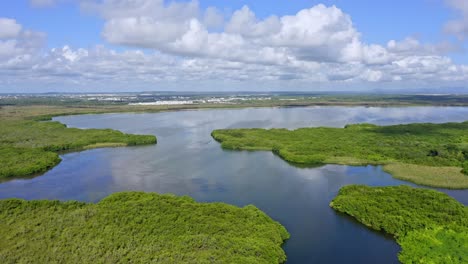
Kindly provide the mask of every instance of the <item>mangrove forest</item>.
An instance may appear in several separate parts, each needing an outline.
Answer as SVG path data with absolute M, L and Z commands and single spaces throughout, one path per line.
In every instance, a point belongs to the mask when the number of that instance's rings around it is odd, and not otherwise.
M 358 221 L 370 228 L 393 235 L 402 248 L 398 259 L 403 263 L 468 263 L 468 208 L 446 194 L 434 190 L 414 188 L 408 186 L 372 187 L 361 185 L 350 185 L 341 188 L 338 194 L 330 204 L 332 208 L 339 212 L 347 214 L 353 217 Z
M 234 150 L 265 150 L 272 151 L 288 162 L 301 165 L 332 164 L 357 165 L 372 164 L 385 164 L 384 169 L 397 178 L 428 186 L 458 189 L 468 188 L 468 122 L 460 123 L 446 123 L 442 124 L 420 123 L 386 126 L 379 126 L 371 124 L 362 124 L 348 125 L 343 128 L 320 127 L 312 128 L 302 128 L 294 130 L 280 129 L 232 129 L 216 130 L 212 132 L 213 138 L 220 142 L 223 148 Z
M 136 135 L 126 134 L 119 131 L 108 129 L 87 129 L 67 128 L 65 125 L 58 122 L 48 121 L 50 117 L 39 116 L 32 118 L 32 113 L 29 112 L 16 114 L 9 116 L 2 110 L 0 133 L 0 172 L 0 179 L 15 177 L 26 176 L 44 172 L 58 164 L 61 160 L 58 153 L 62 151 L 76 151 L 100 147 L 108 147 L 127 146 L 149 144 L 156 144 L 156 137 L 152 135 Z
M 17 199 L 0 200 L 0 263 L 7 263 L 283 263 L 287 258 L 281 246 L 289 236 L 285 228 L 251 204 L 242 208 L 220 203 L 199 203 L 190 198 L 139 192 L 123 192 L 110 195 L 96 204 L 73 201 L 64 202 L 44 200 L 28 201 Z

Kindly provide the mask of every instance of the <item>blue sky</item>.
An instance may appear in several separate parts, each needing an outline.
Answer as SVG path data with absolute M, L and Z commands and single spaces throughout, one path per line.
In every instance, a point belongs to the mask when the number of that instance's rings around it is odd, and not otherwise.
M 22 0 L 0 2 L 0 92 L 12 92 L 130 90 L 288 90 L 344 90 L 462 87 L 468 82 L 468 56 L 467 52 L 468 22 L 468 5 L 465 0 L 414 0 L 410 1 L 324 0 L 267 1 L 261 0 L 199 1 L 124 0 Z
M 202 7 L 215 6 L 227 12 L 231 12 L 247 5 L 261 18 L 274 14 L 279 16 L 293 14 L 302 9 L 322 3 L 329 5 L 335 5 L 352 16 L 354 24 L 363 34 L 363 39 L 373 43 L 384 44 L 390 39 L 402 39 L 408 36 L 416 36 L 422 40 L 433 42 L 443 40 L 445 36 L 441 29 L 443 24 L 454 16 L 454 12 L 442 1 L 432 0 L 419 0 L 407 1 L 403 0 L 387 1 L 360 0 L 354 1 L 345 0 L 329 1 L 295 0 L 296 1 L 281 0 L 274 4 L 266 0 L 248 1 L 214 1 L 199 1 Z M 48 33 L 48 46 L 52 48 L 67 45 L 78 47 L 105 43 L 100 36 L 104 20 L 82 11 L 73 3 L 56 5 L 51 8 L 36 8 L 26 0 L 17 1 L 3 1 L 0 5 L 0 16 L 14 18 L 26 27 Z

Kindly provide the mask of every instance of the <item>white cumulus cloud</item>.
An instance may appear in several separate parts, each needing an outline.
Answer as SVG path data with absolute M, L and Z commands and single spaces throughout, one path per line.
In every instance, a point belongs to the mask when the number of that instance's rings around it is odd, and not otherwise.
M 458 12 L 460 18 L 449 21 L 445 26 L 445 31 L 448 33 L 453 34 L 457 36 L 461 39 L 464 39 L 468 37 L 468 1 L 464 0 L 446 0 L 446 1 L 449 5 L 451 7 Z
M 0 18 L 0 60 L 3 59 L 13 58 L 17 56 L 31 55 L 37 52 L 42 46 L 45 40 L 45 34 L 40 32 L 36 32 L 29 30 L 25 30 L 16 20 L 8 18 Z
M 21 32 L 22 26 L 16 22 L 16 20 L 8 18 L 0 18 L 0 39 L 3 39 L 16 38 L 19 34 Z
M 468 81 L 468 66 L 455 64 L 446 54 L 458 48 L 447 41 L 434 44 L 422 43 L 412 36 L 401 40 L 390 40 L 384 45 L 364 42 L 351 17 L 336 6 L 317 5 L 301 10 L 294 14 L 282 16 L 273 15 L 260 18 L 246 5 L 228 15 L 213 7 L 202 9 L 197 1 L 179 2 L 169 2 L 161 0 L 79 0 L 82 10 L 102 16 L 104 22 L 102 36 L 109 43 L 127 47 L 119 53 L 102 45 L 87 49 L 65 46 L 48 50 L 43 49 L 45 34 L 24 29 L 17 21 L 8 18 L 0 19 L 0 41 L 0 89 L 15 84 L 29 88 L 31 83 L 40 87 L 75 87 L 79 89 L 132 89 L 136 90 L 167 89 L 263 89 L 267 88 L 290 89 L 303 89 L 351 87 L 362 89 L 369 87 L 443 87 L 464 86 Z M 463 1 L 447 0 L 460 9 L 465 11 Z

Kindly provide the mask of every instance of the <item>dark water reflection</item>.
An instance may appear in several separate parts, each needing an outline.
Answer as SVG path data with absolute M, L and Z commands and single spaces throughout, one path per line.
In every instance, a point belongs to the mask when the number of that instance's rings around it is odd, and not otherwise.
M 284 247 L 288 256 L 288 263 L 397 263 L 398 245 L 391 239 L 379 233 L 373 232 L 345 216 L 336 213 L 327 205 L 342 186 L 350 184 L 363 184 L 377 186 L 409 184 L 392 178 L 378 166 L 348 166 L 328 165 L 316 168 L 299 168 L 292 166 L 269 152 L 224 151 L 210 136 L 211 130 L 221 128 L 258 127 L 268 128 L 281 127 L 290 129 L 309 126 L 330 126 L 341 127 L 347 124 L 365 122 L 385 125 L 403 123 L 464 121 L 468 119 L 468 108 L 456 107 L 367 108 L 362 107 L 313 107 L 309 108 L 284 108 L 186 111 L 151 114 L 114 114 L 71 116 L 54 118 L 72 127 L 87 128 L 111 128 L 131 133 L 154 134 L 158 136 L 158 146 L 99 149 L 63 155 L 63 162 L 44 175 L 32 179 L 14 180 L 0 184 L 0 198 L 15 197 L 30 199 L 49 199 L 97 201 L 111 193 L 126 190 L 140 190 L 191 196 L 200 201 L 220 201 L 242 206 L 253 203 L 287 227 L 292 236 Z M 462 202 L 468 205 L 468 191 L 453 191 L 443 190 Z

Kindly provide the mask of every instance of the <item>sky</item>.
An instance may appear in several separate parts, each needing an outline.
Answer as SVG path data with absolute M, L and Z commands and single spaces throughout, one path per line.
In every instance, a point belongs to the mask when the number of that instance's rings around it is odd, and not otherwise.
M 367 91 L 377 92 L 406 91 L 468 92 L 468 0 L 353 0 L 280 0 L 274 1 L 258 0 L 200 1 L 128 0 L 18 0 L 0 2 L 0 93 L 170 91 Z

